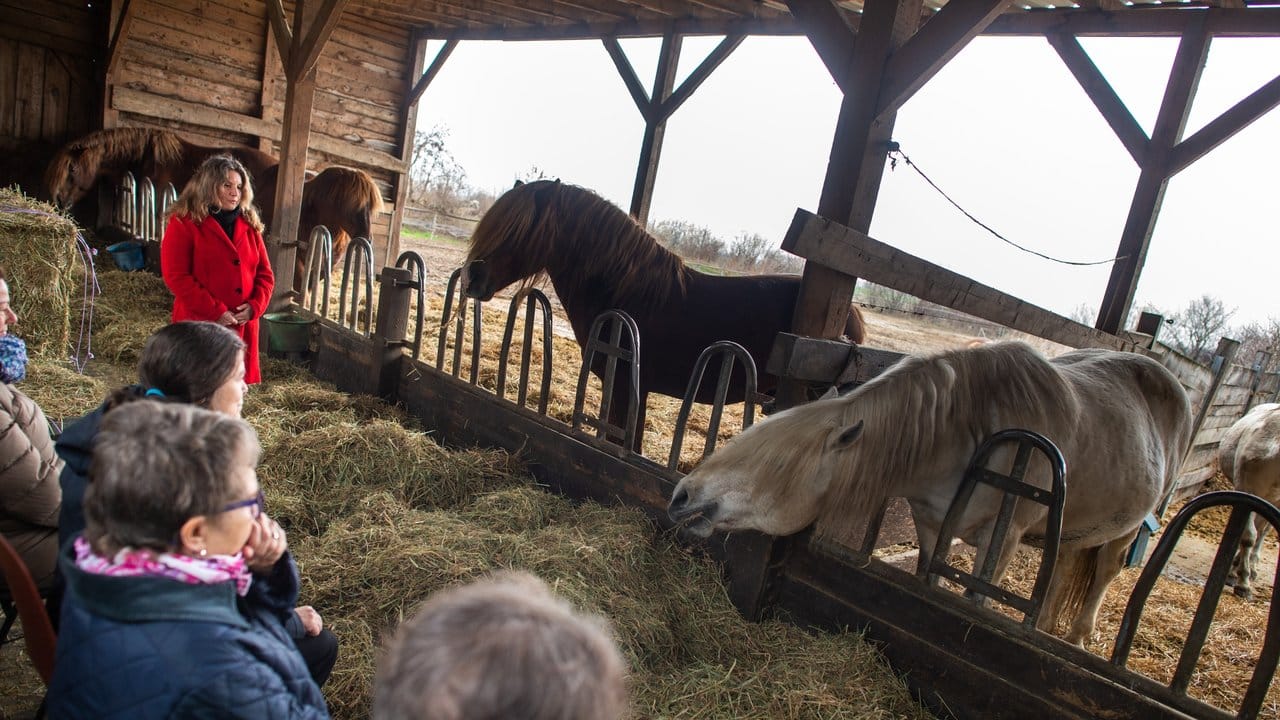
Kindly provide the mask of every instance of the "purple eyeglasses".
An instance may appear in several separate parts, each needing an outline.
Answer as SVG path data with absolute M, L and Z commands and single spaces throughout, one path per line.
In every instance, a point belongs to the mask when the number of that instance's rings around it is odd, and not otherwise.
M 224 513 L 244 507 L 251 507 L 252 518 L 256 519 L 261 515 L 264 503 L 264 497 L 261 489 L 254 498 L 231 503 L 223 507 L 220 512 Z

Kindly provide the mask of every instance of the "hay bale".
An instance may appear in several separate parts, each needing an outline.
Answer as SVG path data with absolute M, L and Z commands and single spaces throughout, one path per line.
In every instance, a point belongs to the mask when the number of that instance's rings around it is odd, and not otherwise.
M 78 418 L 96 407 L 112 389 L 100 379 L 79 373 L 64 363 L 43 359 L 35 359 L 29 364 L 26 378 L 18 387 L 39 404 L 46 416 L 56 427 L 61 428 L 67 420 Z
M 153 332 L 170 323 L 173 297 L 160 276 L 145 272 L 127 272 L 112 270 L 98 274 L 102 295 L 95 304 L 92 334 L 92 350 L 96 358 L 120 364 L 135 365 L 145 341 Z
M 3 242 L 0 263 L 5 266 L 15 311 L 19 317 L 18 331 L 26 342 L 31 355 L 67 356 L 70 344 L 71 313 L 74 306 L 78 318 L 83 300 L 86 269 L 77 251 L 76 224 L 51 205 L 27 197 L 15 188 L 0 189 L 0 238 Z

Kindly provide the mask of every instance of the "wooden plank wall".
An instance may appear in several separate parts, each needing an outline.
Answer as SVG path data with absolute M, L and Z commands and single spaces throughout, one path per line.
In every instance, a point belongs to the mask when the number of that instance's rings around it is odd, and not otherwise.
M 0 186 L 20 185 L 27 194 L 43 197 L 40 177 L 51 154 L 68 139 L 90 132 L 92 119 L 100 108 L 95 62 L 101 54 L 101 12 L 88 3 L 64 0 L 31 3 L 20 0 L 0 0 L 0 58 Z
M 203 0 L 199 5 L 182 0 L 133 0 L 133 22 L 122 46 L 110 89 L 109 125 L 164 127 L 202 145 L 252 145 L 279 157 L 280 122 L 284 112 L 285 78 L 273 41 L 269 41 L 266 5 L 262 0 Z M 316 98 L 307 168 L 316 171 L 332 165 L 354 166 L 370 173 L 381 189 L 388 211 L 374 220 L 373 239 L 379 262 L 385 256 L 391 235 L 390 221 L 400 142 L 400 108 L 407 86 L 405 65 L 411 40 L 408 29 L 388 26 L 346 13 L 318 61 Z M 293 3 L 285 3 L 286 15 L 292 17 Z

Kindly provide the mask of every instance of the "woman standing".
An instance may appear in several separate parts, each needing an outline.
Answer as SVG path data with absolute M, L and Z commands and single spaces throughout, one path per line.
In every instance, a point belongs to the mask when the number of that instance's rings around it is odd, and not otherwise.
M 217 155 L 206 159 L 172 207 L 161 246 L 162 277 L 175 296 L 172 321 L 193 320 L 212 321 L 234 330 L 245 343 L 245 383 L 252 384 L 260 382 L 258 354 L 258 319 L 266 310 L 272 295 L 274 279 L 262 234 L 263 225 L 253 204 L 253 191 L 248 173 L 239 161 L 227 155 Z
M 284 628 L 298 594 L 298 571 L 280 535 L 279 542 L 260 552 L 262 495 L 255 472 L 260 448 L 253 430 L 244 421 L 186 404 L 139 401 L 117 408 L 104 417 L 92 459 L 90 483 L 85 498 L 86 531 L 62 549 L 61 566 L 67 584 L 53 677 L 48 693 L 50 718 L 115 718 L 328 718 L 325 701 Z

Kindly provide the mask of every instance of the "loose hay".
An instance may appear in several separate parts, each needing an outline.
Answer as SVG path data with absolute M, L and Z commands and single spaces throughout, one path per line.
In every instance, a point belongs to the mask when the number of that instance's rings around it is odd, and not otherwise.
M 0 189 L 0 262 L 5 266 L 15 311 L 19 317 L 17 332 L 25 340 L 30 354 L 63 357 L 68 353 L 72 309 L 78 318 L 84 292 L 85 266 L 78 256 L 75 224 L 51 205 L 27 197 L 15 188 Z
M 304 559 L 304 600 L 326 609 L 328 620 L 343 640 L 340 659 L 325 692 L 336 717 L 367 717 L 371 679 L 382 639 L 435 591 L 501 568 L 524 568 L 536 573 L 576 606 L 609 616 L 618 640 L 632 667 L 630 690 L 636 717 L 777 718 L 928 718 L 870 647 L 855 634 L 814 635 L 780 622 L 753 624 L 743 621 L 728 601 L 716 567 L 653 535 L 653 528 L 639 511 L 573 503 L 526 486 L 481 495 L 453 511 L 426 512 L 410 508 L 387 492 L 367 495 L 347 518 L 333 521 L 323 536 L 306 538 L 294 548 Z
M 92 334 L 92 348 L 95 358 L 129 366 L 136 364 L 145 341 L 148 336 L 170 322 L 173 297 L 161 278 L 149 272 L 127 272 L 113 270 L 99 273 L 99 283 L 103 292 L 95 304 Z

